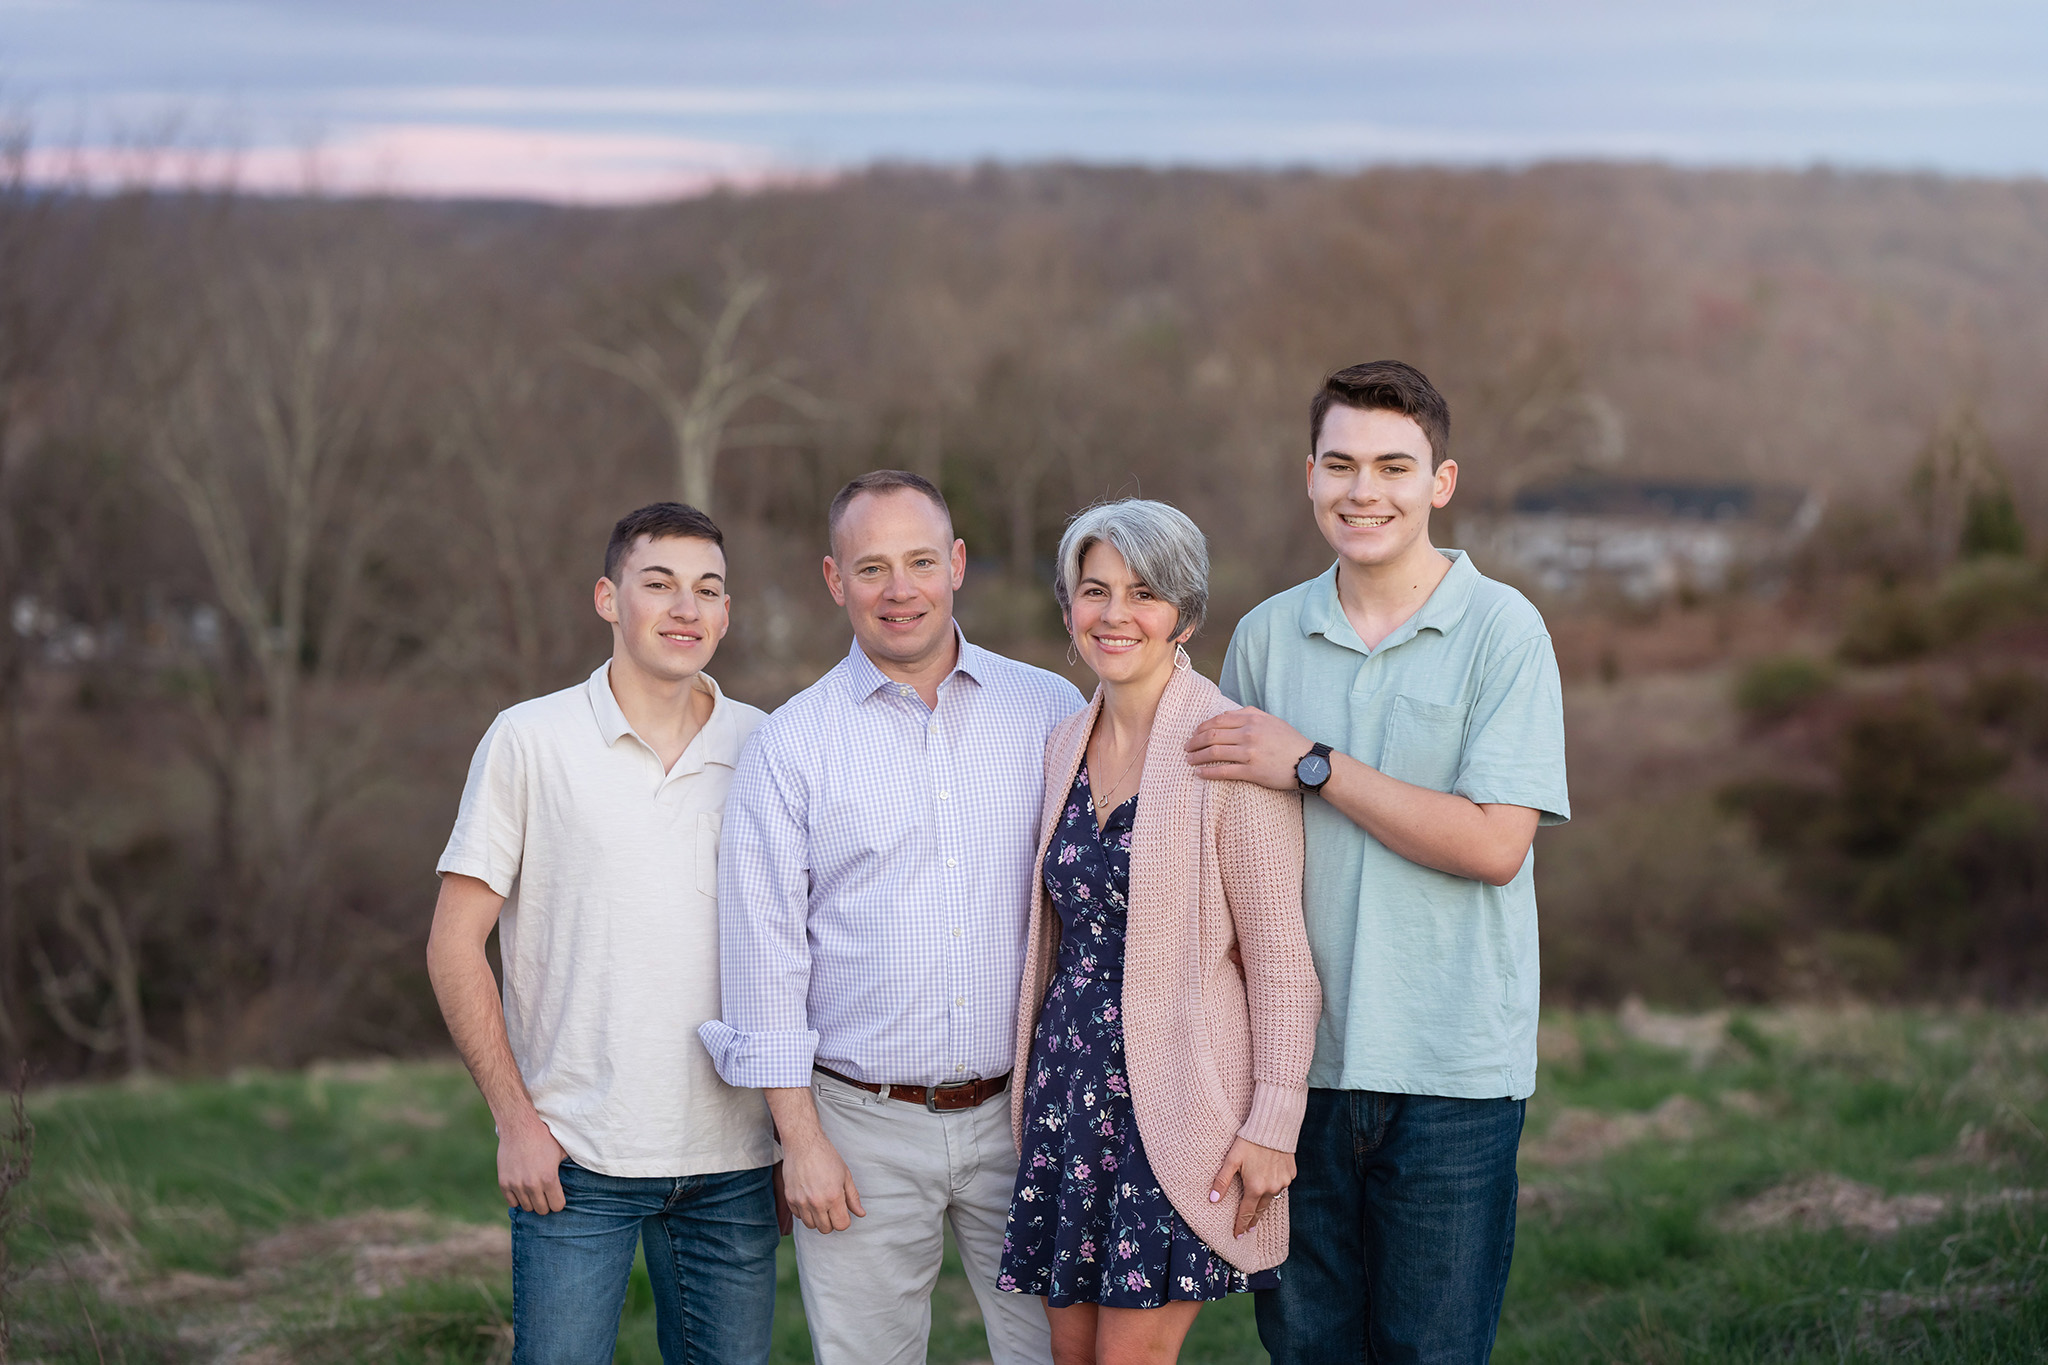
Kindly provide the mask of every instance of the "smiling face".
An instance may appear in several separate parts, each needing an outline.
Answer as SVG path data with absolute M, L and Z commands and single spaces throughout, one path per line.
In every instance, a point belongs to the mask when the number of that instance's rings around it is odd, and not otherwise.
M 1117 549 L 1106 541 L 1097 541 L 1086 550 L 1065 619 L 1083 662 L 1106 684 L 1121 685 L 1162 679 L 1174 664 L 1175 647 L 1193 632 L 1174 632 L 1180 616 L 1178 607 L 1157 595 L 1143 580 L 1134 575 Z
M 691 679 L 707 666 L 730 623 L 723 550 L 712 541 L 691 537 L 641 537 L 620 561 L 617 580 L 600 578 L 595 597 L 597 613 L 613 626 L 615 667 L 620 660 L 658 682 L 677 683 Z
M 833 554 L 824 559 L 824 575 L 835 601 L 845 607 L 861 650 L 880 667 L 912 672 L 933 664 L 951 649 L 953 594 L 963 581 L 966 561 L 964 542 L 953 537 L 947 517 L 928 497 L 912 488 L 862 493 L 846 506 L 833 533 Z
M 1448 503 L 1456 487 L 1457 464 L 1447 459 L 1432 472 L 1430 443 L 1419 424 L 1400 412 L 1337 405 L 1329 410 L 1307 471 L 1308 491 L 1320 530 L 1343 561 L 1361 567 L 1387 566 L 1428 545 L 1429 512 Z

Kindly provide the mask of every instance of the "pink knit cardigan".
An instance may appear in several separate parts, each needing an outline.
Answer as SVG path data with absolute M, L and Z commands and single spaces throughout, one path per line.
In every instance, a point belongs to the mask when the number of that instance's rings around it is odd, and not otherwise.
M 1301 906 L 1303 839 L 1299 797 L 1243 782 L 1203 780 L 1187 761 L 1183 745 L 1203 719 L 1233 708 L 1216 686 L 1189 669 L 1175 672 L 1158 708 L 1144 765 L 1133 831 L 1122 1003 L 1126 1062 L 1139 1134 L 1162 1190 L 1190 1228 L 1231 1265 L 1248 1272 L 1276 1267 L 1288 1254 L 1287 1204 L 1283 1196 L 1241 1241 L 1233 1235 L 1241 1182 L 1218 1203 L 1209 1202 L 1210 1187 L 1235 1137 L 1291 1153 L 1303 1118 L 1321 994 L 1304 931 Z M 1019 1002 L 1011 1108 L 1013 1133 L 1023 1151 L 1023 1098 L 1035 1026 L 1058 952 L 1058 919 L 1037 876 Z M 1064 721 L 1049 737 L 1037 867 L 1041 867 L 1102 704 L 1100 688 L 1087 708 Z M 1242 973 L 1228 953 L 1241 942 Z

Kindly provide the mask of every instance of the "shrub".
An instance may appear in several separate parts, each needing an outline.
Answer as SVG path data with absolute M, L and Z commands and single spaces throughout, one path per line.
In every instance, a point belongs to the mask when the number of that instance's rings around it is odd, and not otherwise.
M 2048 684 L 2023 668 L 2012 667 L 1996 673 L 1979 674 L 1972 679 L 1965 701 L 1965 713 L 1979 724 L 2028 736 L 2038 732 L 2048 717 Z
M 1968 498 L 1963 526 L 1959 539 L 1959 550 L 1965 558 L 1992 555 L 2021 556 L 2026 550 L 2026 532 L 2010 490 L 2002 486 L 1977 490 Z
M 1768 777 L 1757 777 L 1728 784 L 1717 793 L 1717 803 L 1724 812 L 1746 816 L 1761 847 L 1776 852 L 1786 852 L 1813 844 L 1827 827 L 1836 807 L 1831 792 L 1819 787 Z
M 1809 703 L 1831 691 L 1835 682 L 1834 670 L 1824 661 L 1802 654 L 1786 654 L 1761 659 L 1746 668 L 1737 679 L 1734 688 L 1734 702 L 1738 709 L 1753 722 L 1767 724 L 1787 718 Z
M 1852 854 L 1884 856 L 1899 849 L 1930 817 L 1956 803 L 2004 769 L 2006 756 L 1984 746 L 1972 727 L 1942 710 L 1927 693 L 1915 693 L 1900 701 L 1867 707 L 1844 727 L 1836 757 L 1842 848 Z
M 1843 661 L 1859 664 L 1884 664 L 1917 657 L 1930 651 L 1937 642 L 1936 622 L 1923 596 L 1911 588 L 1887 586 L 1869 590 L 1852 604 L 1837 651 Z
M 1861 907 L 1869 923 L 1904 944 L 1918 970 L 2005 994 L 2048 984 L 2048 813 L 2031 802 L 1988 790 L 1927 824 L 1897 858 L 1870 879 Z
M 1976 559 L 1957 566 L 1944 577 L 1937 593 L 1934 612 L 1940 637 L 1959 642 L 1989 631 L 2048 615 L 2048 582 L 2039 568 L 2027 560 L 2002 555 Z
M 1543 922 L 1542 969 L 1546 998 L 1610 1004 L 1633 992 L 1660 1003 L 1697 1006 L 1729 997 L 1761 999 L 1775 993 L 1791 920 L 1776 870 L 1741 825 L 1703 799 L 1689 798 L 1668 805 L 1622 809 L 1546 832 L 1539 843 L 1537 869 Z

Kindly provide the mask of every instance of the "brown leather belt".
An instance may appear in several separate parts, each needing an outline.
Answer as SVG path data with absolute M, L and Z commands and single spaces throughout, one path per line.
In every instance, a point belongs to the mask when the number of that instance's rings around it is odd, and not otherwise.
M 953 1111 L 977 1107 L 1008 1088 L 1011 1072 L 995 1077 L 950 1084 L 927 1086 L 872 1084 L 856 1080 L 814 1062 L 814 1070 L 857 1089 L 905 1102 L 919 1105 L 933 1112 Z

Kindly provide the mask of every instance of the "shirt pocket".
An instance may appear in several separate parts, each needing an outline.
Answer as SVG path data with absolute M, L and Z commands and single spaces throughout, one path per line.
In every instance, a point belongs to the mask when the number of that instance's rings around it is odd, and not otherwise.
M 1440 792 L 1449 792 L 1455 783 L 1461 764 L 1467 708 L 1429 702 L 1405 695 L 1395 696 L 1389 715 L 1380 771 L 1398 780 Z
M 700 812 L 697 818 L 695 836 L 696 887 L 704 895 L 715 899 L 718 892 L 718 847 L 723 815 L 717 812 Z

